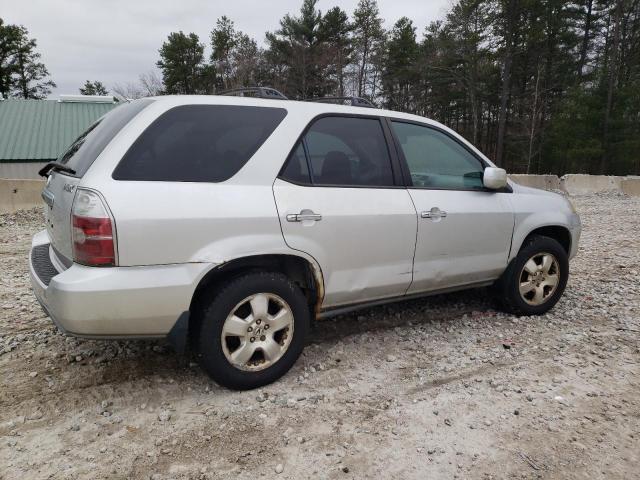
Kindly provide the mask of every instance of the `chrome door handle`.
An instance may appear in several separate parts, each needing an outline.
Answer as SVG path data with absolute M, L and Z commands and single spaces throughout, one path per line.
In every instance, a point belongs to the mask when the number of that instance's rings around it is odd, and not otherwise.
M 437 208 L 433 208 L 429 211 L 425 211 L 421 212 L 421 218 L 429 218 L 433 219 L 438 218 L 443 218 L 447 217 L 447 213 L 446 211 L 442 211 L 440 210 L 436 207 Z
M 317 214 L 312 211 L 308 210 L 303 210 L 298 214 L 290 214 L 286 215 L 286 220 L 289 222 L 317 221 L 322 220 L 322 214 Z

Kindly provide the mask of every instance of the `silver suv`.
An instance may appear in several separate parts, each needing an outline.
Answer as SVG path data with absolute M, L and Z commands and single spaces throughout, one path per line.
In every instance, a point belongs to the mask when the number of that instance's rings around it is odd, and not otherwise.
M 254 388 L 274 381 L 290 369 L 302 351 L 311 320 L 367 306 L 472 287 L 492 286 L 505 310 L 518 315 L 542 315 L 559 300 L 568 279 L 568 260 L 576 254 L 581 222 L 569 201 L 561 195 L 515 185 L 467 140 L 437 122 L 409 114 L 345 105 L 223 96 L 168 96 L 135 101 L 119 107 L 95 123 L 59 158 L 40 172 L 48 178 L 44 190 L 47 229 L 34 236 L 30 259 L 31 282 L 37 298 L 60 330 L 71 335 L 95 339 L 169 337 L 179 351 L 190 345 L 204 368 L 216 382 L 234 389 Z

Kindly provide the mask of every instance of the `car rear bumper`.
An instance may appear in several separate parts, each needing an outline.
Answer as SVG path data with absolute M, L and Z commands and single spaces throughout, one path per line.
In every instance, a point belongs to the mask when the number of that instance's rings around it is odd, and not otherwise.
M 193 294 L 199 281 L 212 265 L 205 263 L 195 263 L 149 266 L 123 267 L 90 267 L 74 264 L 62 271 L 49 244 L 50 240 L 45 230 L 34 236 L 29 259 L 31 283 L 35 294 L 42 307 L 61 331 L 70 335 L 92 338 L 130 338 L 163 337 L 169 334 L 180 316 L 188 311 Z

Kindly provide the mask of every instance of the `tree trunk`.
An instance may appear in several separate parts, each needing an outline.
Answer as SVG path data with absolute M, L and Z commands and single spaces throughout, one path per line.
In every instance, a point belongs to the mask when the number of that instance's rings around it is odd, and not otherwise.
M 578 81 L 582 78 L 583 74 L 583 70 L 586 63 L 586 59 L 588 51 L 589 41 L 589 37 L 592 19 L 592 14 L 593 0 L 588 0 L 587 13 L 585 21 L 584 32 L 582 42 L 580 57 L 578 67 Z
M 532 154 L 533 146 L 535 135 L 535 129 L 538 113 L 537 105 L 538 101 L 539 88 L 540 70 L 540 65 L 537 72 L 533 104 L 531 114 L 531 122 L 530 131 L 528 152 L 526 173 L 529 174 L 530 173 Z
M 342 62 L 343 64 L 341 51 L 338 51 L 337 58 L 338 63 L 337 66 L 337 70 L 339 86 L 339 96 L 344 96 L 344 80 L 343 67 Z M 341 47 L 340 45 L 339 48 Z
M 614 99 L 614 92 L 617 83 L 618 61 L 620 38 L 620 26 L 622 14 L 623 0 L 617 0 L 614 12 L 613 39 L 611 49 L 609 53 L 607 98 L 603 128 L 603 151 L 600 163 L 600 173 L 603 174 L 607 173 L 607 168 L 609 149 L 609 131 Z
M 365 33 L 362 58 L 359 71 L 358 82 L 358 95 L 360 98 L 363 94 L 363 89 L 365 81 L 365 72 L 368 54 L 369 44 L 369 39 L 367 38 Z
M 496 149 L 496 156 L 495 160 L 497 165 L 502 165 L 504 153 L 504 142 L 507 119 L 507 112 L 511 86 L 511 78 L 514 49 L 514 34 L 516 18 L 516 12 L 518 0 L 509 0 L 506 15 L 505 55 L 503 67 L 502 83 L 498 124 L 498 133 Z
M 18 81 L 19 87 L 21 91 L 22 96 L 25 100 L 29 98 L 28 85 L 28 81 L 26 77 L 26 68 L 24 56 L 22 52 L 19 52 L 16 57 L 17 57 L 17 63 L 18 67 L 17 71 L 19 76 Z
M 505 58 L 503 69 L 503 75 L 500 102 L 500 106 L 498 122 L 498 132 L 496 150 L 496 156 L 495 160 L 497 165 L 501 165 L 503 160 L 504 140 L 505 136 L 507 112 L 511 83 L 511 75 L 512 53 L 508 52 Z

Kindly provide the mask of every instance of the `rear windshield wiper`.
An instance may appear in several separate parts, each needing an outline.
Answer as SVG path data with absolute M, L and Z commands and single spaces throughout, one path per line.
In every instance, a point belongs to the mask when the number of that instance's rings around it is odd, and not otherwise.
M 43 168 L 39 170 L 38 174 L 43 177 L 48 177 L 51 171 L 57 171 L 73 175 L 77 174 L 75 170 L 65 165 L 55 161 L 53 161 L 46 164 Z

